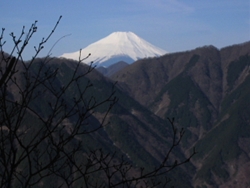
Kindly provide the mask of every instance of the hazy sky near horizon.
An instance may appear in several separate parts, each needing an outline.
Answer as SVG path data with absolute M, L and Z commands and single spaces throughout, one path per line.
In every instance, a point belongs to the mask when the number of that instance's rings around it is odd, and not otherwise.
M 189 50 L 206 45 L 213 45 L 219 48 L 234 44 L 250 41 L 250 0 L 211 0 L 207 1 L 187 0 L 101 0 L 93 0 L 89 1 L 83 0 L 34 0 L 30 1 L 26 0 L 7 0 L 1 2 L 0 27 L 5 29 L 4 39 L 8 42 L 4 45 L 4 50 L 9 51 L 13 45 L 9 33 L 13 31 L 16 35 L 20 34 L 22 27 L 25 26 L 27 30 L 34 21 L 38 19 L 38 29 L 29 46 L 24 55 L 26 60 L 34 54 L 34 50 L 33 46 L 38 44 L 42 38 L 47 36 L 52 29 L 60 15 L 62 15 L 62 19 L 57 29 L 41 54 L 41 56 L 46 55 L 59 38 L 67 35 L 56 44 L 52 51 L 52 56 L 59 56 L 65 53 L 74 52 L 116 31 L 131 31 L 152 44 L 169 52 L 175 52 Z

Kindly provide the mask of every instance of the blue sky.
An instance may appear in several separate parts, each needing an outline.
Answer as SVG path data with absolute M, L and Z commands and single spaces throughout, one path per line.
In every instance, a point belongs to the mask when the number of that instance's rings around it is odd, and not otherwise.
M 7 42 L 4 48 L 8 52 L 13 45 L 9 33 L 14 32 L 17 36 L 25 25 L 27 29 L 37 19 L 38 30 L 35 36 L 33 37 L 29 47 L 24 54 L 25 59 L 29 59 L 34 53 L 33 46 L 39 43 L 43 36 L 47 36 L 53 27 L 60 15 L 62 15 L 62 19 L 57 29 L 41 54 L 42 57 L 47 54 L 55 42 L 60 38 L 66 35 L 71 34 L 65 37 L 56 44 L 52 51 L 52 56 L 58 56 L 67 53 L 76 51 L 116 31 L 131 31 L 156 46 L 170 52 L 175 52 L 194 49 L 194 48 L 210 44 L 220 48 L 230 45 L 245 42 L 250 40 L 250 0 L 211 0 L 207 1 L 187 0 L 93 0 L 89 1 L 83 0 L 5 0 L 1 2 L 0 23 L 0 27 L 5 29 L 5 36 L 4 38 Z

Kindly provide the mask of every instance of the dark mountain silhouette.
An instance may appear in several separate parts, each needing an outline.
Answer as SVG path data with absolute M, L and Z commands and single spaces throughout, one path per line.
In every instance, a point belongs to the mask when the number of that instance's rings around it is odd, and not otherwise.
M 156 115 L 166 120 L 167 117 L 175 117 L 179 125 L 187 130 L 182 148 L 185 150 L 195 146 L 199 152 L 191 162 L 196 168 L 196 172 L 192 180 L 193 186 L 204 186 L 213 187 L 217 186 L 226 187 L 230 186 L 237 187 L 245 187 L 250 183 L 248 178 L 250 170 L 250 146 L 250 119 L 249 115 L 250 107 L 250 67 L 250 41 L 242 44 L 230 46 L 219 50 L 213 46 L 207 46 L 184 52 L 170 54 L 157 58 L 153 58 L 144 60 L 140 60 L 116 73 L 111 78 L 118 82 L 121 88 L 133 98 Z
M 170 123 L 157 116 L 125 93 L 115 85 L 113 81 L 105 77 L 94 69 L 81 80 L 81 85 L 74 84 L 66 90 L 61 100 L 65 102 L 69 109 L 72 109 L 75 104 L 72 99 L 77 98 L 79 87 L 85 88 L 85 85 L 89 82 L 93 83 L 93 87 L 89 87 L 84 96 L 85 103 L 79 103 L 77 108 L 84 109 L 86 104 L 92 99 L 96 102 L 100 101 L 108 96 L 114 86 L 116 92 L 115 96 L 119 99 L 116 105 L 112 109 L 104 122 L 110 122 L 101 129 L 92 134 L 88 134 L 83 136 L 76 136 L 75 142 L 80 139 L 82 143 L 81 150 L 79 150 L 80 156 L 84 156 L 90 150 L 96 150 L 101 148 L 105 155 L 116 152 L 117 156 L 116 160 L 119 161 L 124 159 L 131 162 L 135 167 L 142 167 L 146 170 L 152 169 L 161 164 L 163 159 L 172 143 L 172 128 Z M 69 82 L 78 62 L 62 58 L 51 58 L 46 66 L 51 70 L 58 70 L 58 75 L 50 82 L 55 90 L 65 87 L 65 83 Z M 36 97 L 32 100 L 30 105 L 33 111 L 45 118 L 50 116 L 51 108 L 50 104 L 55 100 L 55 96 L 46 87 L 45 91 L 43 88 L 41 97 Z M 183 187 L 183 185 L 192 186 L 189 180 L 193 177 L 187 173 L 194 170 L 193 165 L 187 164 L 186 166 L 182 166 L 167 176 L 172 179 L 171 184 Z M 19 84 L 18 89 L 13 83 L 8 86 L 12 98 L 19 98 L 20 94 L 19 90 L 25 91 L 25 80 L 24 67 L 22 63 L 17 63 L 18 72 L 14 75 Z M 107 110 L 110 104 L 104 104 L 94 109 L 95 113 L 91 113 L 86 121 L 91 125 L 90 128 L 99 126 L 103 116 Z M 25 124 L 22 126 L 39 127 L 43 125 L 37 117 L 32 113 L 27 112 L 25 115 Z M 39 67 L 44 65 L 45 58 L 36 58 L 33 63 L 31 71 L 28 73 L 35 75 L 40 71 Z M 182 150 L 177 148 L 172 153 L 170 159 L 172 161 L 176 160 L 181 161 L 185 159 L 185 155 Z M 64 121 L 63 126 L 69 127 L 69 132 L 71 125 L 75 124 L 78 119 L 74 115 Z M 81 75 L 88 71 L 89 65 L 81 64 L 77 69 L 77 74 Z M 58 186 L 57 181 L 53 181 L 53 176 L 41 183 L 46 184 L 51 181 L 51 186 Z M 43 143 L 44 147 L 40 150 L 46 150 L 47 143 Z M 26 133 L 32 135 L 31 127 Z M 41 93 L 42 92 L 36 90 L 35 92 Z M 23 166 L 29 166 L 24 163 Z
M 184 127 L 185 133 L 180 148 L 174 151 L 171 160 L 175 159 L 179 161 L 190 154 L 192 148 L 196 147 L 198 153 L 192 158 L 191 163 L 182 166 L 169 175 L 172 184 L 179 187 L 247 187 L 250 183 L 249 179 L 250 169 L 250 64 L 250 42 L 218 49 L 213 46 L 207 46 L 188 51 L 169 54 L 159 57 L 139 60 L 130 65 L 121 62 L 106 69 L 94 70 L 84 78 L 83 84 L 89 81 L 94 84 L 89 91 L 87 97 L 91 96 L 100 99 L 108 95 L 115 81 L 116 96 L 119 100 L 105 120 L 110 123 L 102 129 L 94 134 L 83 139 L 84 147 L 89 148 L 102 148 L 106 153 L 116 151 L 119 155 L 123 155 L 136 166 L 143 166 L 147 168 L 151 168 L 160 163 L 166 151 L 166 147 L 171 145 L 171 127 L 166 118 L 174 117 L 178 128 Z M 59 70 L 60 75 L 54 82 L 57 88 L 63 87 L 69 75 L 75 67 L 76 61 L 59 58 L 50 59 L 49 65 Z M 33 102 L 34 109 L 41 114 L 48 115 L 48 110 L 45 105 L 47 100 L 52 100 L 50 95 L 45 92 L 44 97 L 38 99 Z M 100 116 L 105 112 L 106 106 L 96 108 L 96 113 L 90 116 L 90 120 L 93 125 L 100 123 Z M 72 98 L 76 93 L 77 87 L 71 87 L 66 91 L 64 100 L 68 101 L 67 96 Z M 78 67 L 80 73 L 86 72 L 87 65 L 83 64 Z M 18 94 L 10 85 L 8 88 L 14 99 Z M 22 83 L 22 75 L 17 72 L 16 79 Z M 30 125 L 36 124 L 31 114 L 27 121 L 32 121 Z M 74 124 L 74 118 L 68 120 L 68 124 Z M 44 59 L 36 59 L 37 64 L 41 63 Z M 111 78 L 108 78 L 101 74 L 105 74 Z M 19 73 L 23 68 L 18 64 L 20 66 Z

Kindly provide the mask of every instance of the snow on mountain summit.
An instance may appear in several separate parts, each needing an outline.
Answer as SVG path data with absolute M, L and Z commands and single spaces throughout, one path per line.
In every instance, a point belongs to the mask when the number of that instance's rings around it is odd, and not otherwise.
M 132 32 L 114 32 L 106 37 L 96 42 L 91 44 L 83 49 L 81 53 L 83 57 L 91 53 L 90 57 L 83 62 L 89 64 L 93 61 L 93 65 L 107 67 L 119 61 L 124 61 L 128 63 L 132 63 L 137 60 L 148 57 L 153 57 L 160 56 L 168 52 L 159 48 L 151 44 L 138 36 Z M 79 59 L 79 51 L 76 52 L 63 54 L 61 57 L 77 60 Z

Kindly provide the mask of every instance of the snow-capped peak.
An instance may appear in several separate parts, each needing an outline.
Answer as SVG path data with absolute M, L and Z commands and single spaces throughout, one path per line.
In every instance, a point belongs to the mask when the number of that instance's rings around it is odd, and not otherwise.
M 94 65 L 107 67 L 119 61 L 124 61 L 128 63 L 132 63 L 137 60 L 142 58 L 160 56 L 168 52 L 159 48 L 151 44 L 138 36 L 132 32 L 114 32 L 106 37 L 96 42 L 91 44 L 85 48 L 81 51 L 82 56 L 86 56 L 91 53 L 90 57 L 83 62 L 89 64 L 93 62 Z M 61 56 L 62 57 L 78 60 L 79 58 L 79 51 L 71 53 L 66 53 Z

